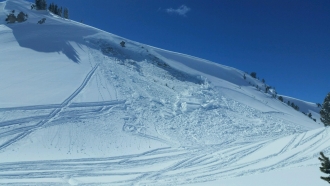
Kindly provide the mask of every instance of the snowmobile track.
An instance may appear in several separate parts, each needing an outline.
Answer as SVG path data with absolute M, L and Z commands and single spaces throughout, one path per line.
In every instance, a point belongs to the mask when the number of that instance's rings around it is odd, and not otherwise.
M 0 146 L 0 150 L 1 150 L 22 139 L 34 131 L 40 128 L 44 125 L 50 121 L 60 113 L 64 108 L 68 106 L 73 99 L 80 93 L 87 84 L 91 78 L 98 67 L 98 65 L 96 65 L 86 76 L 82 83 L 68 98 L 63 101 L 60 107 L 55 109 L 47 116 L 43 116 L 26 118 L 22 118 L 17 120 L 4 122 L 0 123 L 0 126 L 6 126 L 10 125 L 17 124 L 17 122 L 28 122 L 34 120 L 32 119 L 38 120 L 42 119 L 42 120 L 32 127 L 29 127 L 28 130 L 20 131 L 23 132 L 19 135 L 7 141 L 1 145 Z M 36 108 L 34 107 L 27 107 L 28 109 L 32 108 Z

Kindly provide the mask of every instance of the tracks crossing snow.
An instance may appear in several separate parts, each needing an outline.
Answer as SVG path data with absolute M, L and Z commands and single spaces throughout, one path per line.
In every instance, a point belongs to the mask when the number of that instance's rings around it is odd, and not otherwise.
M 14 143 L 22 139 L 30 134 L 35 131 L 41 128 L 46 124 L 61 116 L 59 115 L 66 112 L 65 110 L 66 108 L 91 107 L 95 107 L 100 106 L 98 107 L 110 106 L 118 104 L 122 104 L 126 101 L 124 100 L 108 101 L 100 102 L 76 103 L 71 103 L 74 98 L 83 90 L 97 70 L 99 65 L 95 65 L 86 76 L 80 86 L 68 97 L 60 104 L 42 105 L 31 106 L 8 108 L 0 108 L 0 112 L 16 111 L 37 110 L 35 111 L 41 110 L 54 109 L 47 115 L 38 115 L 22 118 L 15 119 L 6 121 L 0 122 L 0 128 L 7 127 L 15 126 L 3 132 L 0 132 L 0 138 L 16 134 L 14 137 L 4 142 L 0 146 L 0 150 L 2 150 Z M 32 124 L 26 125 L 26 124 L 31 122 L 36 124 Z
M 68 140 L 69 152 L 73 151 L 71 147 L 73 142 L 71 132 L 79 129 L 80 125 L 84 127 L 105 112 L 108 116 L 96 121 L 103 124 L 95 134 L 99 135 L 108 124 L 118 130 L 112 133 L 113 138 L 104 138 L 113 140 L 120 139 L 118 146 L 129 137 L 134 140 L 148 140 L 161 145 L 152 150 L 141 153 L 132 153 L 125 155 L 111 156 L 112 149 L 105 149 L 110 153 L 105 156 L 89 158 L 78 158 L 54 160 L 22 161 L 0 163 L 0 183 L 22 185 L 23 181 L 25 185 L 61 185 L 65 179 L 76 180 L 77 184 L 88 185 L 101 185 L 100 178 L 107 180 L 104 185 L 178 185 L 195 182 L 202 182 L 222 178 L 239 176 L 281 168 L 298 166 L 302 162 L 315 158 L 313 151 L 330 148 L 324 143 L 329 140 L 329 134 L 327 129 L 323 130 L 307 132 L 289 122 L 277 117 L 281 113 L 277 111 L 262 112 L 227 97 L 219 90 L 200 80 L 197 76 L 181 74 L 164 63 L 158 64 L 149 58 L 143 61 L 126 60 L 102 56 L 88 47 L 88 56 L 91 69 L 77 89 L 60 104 L 40 105 L 10 108 L 0 108 L 0 112 L 5 112 L 9 115 L 14 114 L 26 114 L 21 116 L 0 121 L 0 151 L 4 152 L 6 148 L 23 139 L 32 133 L 53 125 L 70 125 L 80 118 L 86 119 L 71 129 L 64 140 Z M 79 102 L 78 95 L 82 95 L 91 82 L 95 82 L 97 91 L 102 101 L 96 102 Z M 113 116 L 111 110 L 115 107 L 120 107 L 120 114 Z M 92 131 L 95 126 L 88 125 L 88 132 Z M 106 93 L 111 100 L 104 102 Z M 158 148 L 162 145 L 171 147 L 165 148 Z M 109 135 L 107 130 L 103 135 Z M 97 65 L 93 66 L 92 59 Z M 56 138 L 60 132 L 56 131 Z
M 272 153 L 265 153 L 264 156 L 257 155 L 261 151 L 275 145 L 280 145 L 277 140 L 270 140 L 254 144 L 249 144 L 237 146 L 232 146 L 210 145 L 202 147 L 174 148 L 160 148 L 138 154 L 110 157 L 55 160 L 5 163 L 0 163 L 0 180 L 5 180 L 9 183 L 15 183 L 16 179 L 24 179 L 28 183 L 35 185 L 42 185 L 47 182 L 35 182 L 32 180 L 66 177 L 74 178 L 79 181 L 89 178 L 90 182 L 84 183 L 89 185 L 96 184 L 99 178 L 110 177 L 114 177 L 113 181 L 107 181 L 106 184 L 117 185 L 166 185 L 181 184 L 193 182 L 203 182 L 221 178 L 225 178 L 269 171 L 275 168 L 293 167 L 308 158 L 313 158 L 313 155 L 303 154 L 310 146 L 302 145 L 296 149 L 293 144 L 298 144 L 303 139 L 298 135 L 292 135 L 286 139 L 287 143 L 280 148 Z M 312 132 L 306 132 L 307 138 L 313 136 Z M 328 140 L 329 136 L 325 131 L 321 131 L 326 135 Z M 61 183 L 60 179 L 52 183 Z M 315 139 L 316 143 L 320 139 Z M 292 157 L 287 155 L 292 153 Z

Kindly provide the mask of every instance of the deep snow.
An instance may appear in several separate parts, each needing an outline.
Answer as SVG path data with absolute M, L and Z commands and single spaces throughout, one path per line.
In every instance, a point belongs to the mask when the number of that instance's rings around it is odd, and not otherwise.
M 322 174 L 318 171 L 319 163 L 317 159 L 320 150 L 330 155 L 329 130 L 319 122 L 318 107 L 314 104 L 284 96 L 285 100 L 293 100 L 305 112 L 312 112 L 315 122 L 300 112 L 272 97 L 270 93 L 263 92 L 264 84 L 246 74 L 247 80 L 243 79 L 244 72 L 239 70 L 194 57 L 149 46 L 123 38 L 71 20 L 66 20 L 44 11 L 30 10 L 30 3 L 22 0 L 8 0 L 0 4 L 0 129 L 0 183 L 18 185 L 181 185 L 288 185 L 323 185 L 327 184 L 318 177 Z M 5 24 L 5 15 L 13 10 L 28 12 L 29 18 L 25 23 Z M 36 23 L 42 18 L 46 18 L 46 23 L 41 25 Z M 126 41 L 125 47 L 120 46 L 120 41 Z M 256 84 L 263 90 L 258 90 Z

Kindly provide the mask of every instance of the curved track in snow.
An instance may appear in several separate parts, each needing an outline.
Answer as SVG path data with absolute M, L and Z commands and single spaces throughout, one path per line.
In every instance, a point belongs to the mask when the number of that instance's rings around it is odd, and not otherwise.
M 15 100 L 20 94 L 12 95 L 27 78 L 34 78 L 29 95 L 35 99 L 29 107 L 14 103 L 16 107 L 0 108 L 0 185 L 121 185 L 179 185 L 200 183 L 285 169 L 304 166 L 315 166 L 319 163 L 317 159 L 320 151 L 330 153 L 330 128 L 322 128 L 304 115 L 249 84 L 266 86 L 259 81 L 248 77 L 248 81 L 243 80 L 241 71 L 200 59 L 151 47 L 121 38 L 73 21 L 60 18 L 44 12 L 30 11 L 29 3 L 18 0 L 11 0 L 9 6 L 28 11 L 30 20 L 19 25 L 34 30 L 36 25 L 33 21 L 47 16 L 47 24 L 41 25 L 44 33 L 52 33 L 52 27 L 69 33 L 62 39 L 69 51 L 63 51 L 63 46 L 55 42 L 51 51 L 44 51 L 42 47 L 32 50 L 36 46 L 25 43 L 28 36 L 19 41 L 21 32 L 13 33 L 8 26 L 0 37 L 8 40 L 7 50 L 12 52 L 23 51 L 36 61 L 27 75 L 3 85 L 11 99 Z M 16 74 L 25 73 L 26 63 L 21 63 L 21 58 L 16 58 L 8 64 L 8 68 L 17 70 Z M 35 90 L 42 90 L 53 80 L 51 76 L 58 78 L 50 89 L 34 96 Z M 81 78 L 64 85 L 63 74 Z M 52 73 L 47 64 L 55 65 L 58 71 Z M 80 63 L 71 64 L 69 56 L 76 58 Z M 46 62 L 36 59 L 44 59 L 46 54 L 53 57 Z M 126 40 L 126 47 L 120 47 L 119 42 Z M 6 3 L 0 3 L 0 13 L 5 13 L 1 9 Z M 69 87 L 68 92 L 58 91 Z M 22 41 L 28 49 L 21 47 Z M 39 36 L 48 38 L 49 34 Z M 16 88 L 10 89 L 14 82 Z M 63 36 L 57 33 L 56 38 Z M 43 100 L 39 102 L 39 94 Z M 39 74 L 44 69 L 49 70 Z M 39 37 L 37 29 L 35 33 Z
M 2 122 L 0 123 L 0 127 L 6 127 L 11 125 L 29 122 L 34 121 L 40 121 L 34 125 L 27 128 L 25 127 L 20 129 L 25 129 L 23 130 L 22 130 L 15 128 L 15 133 L 20 132 L 18 135 L 0 145 L 0 150 L 1 150 L 22 139 L 47 123 L 56 117 L 64 108 L 68 106 L 73 99 L 80 93 L 89 81 L 98 67 L 98 65 L 96 65 L 86 76 L 81 85 L 77 88 L 75 92 L 71 94 L 68 98 L 63 101 L 59 107 L 54 109 L 51 113 L 46 116 L 35 116 L 26 118 L 22 118 L 10 121 Z M 29 111 L 32 107 L 34 110 L 37 109 L 51 108 L 53 105 L 49 106 L 51 107 L 43 106 L 45 107 L 39 106 L 21 107 L 17 109 L 12 108 L 7 110 L 14 110 L 29 109 Z M 5 133 L 9 133 L 12 134 L 10 130 Z M 7 109 L 3 109 L 1 110 L 5 110 Z
M 156 149 L 139 154 L 99 158 L 90 158 L 35 161 L 6 163 L 1 163 L 0 174 L 0 183 L 10 183 L 14 184 L 18 180 L 24 180 L 26 185 L 65 184 L 64 178 L 74 179 L 82 185 L 103 185 L 99 181 L 104 179 L 104 185 L 174 185 L 210 181 L 216 179 L 246 175 L 265 172 L 275 169 L 286 168 L 291 168 L 297 166 L 302 162 L 317 158 L 318 154 L 310 153 L 305 153 L 314 150 L 311 148 L 320 148 L 320 146 L 330 140 L 329 129 L 325 130 L 312 131 L 301 134 L 289 136 L 284 139 L 269 140 L 253 144 L 230 147 L 224 147 L 221 145 L 211 145 L 202 147 L 180 148 L 164 148 Z M 301 143 L 306 140 L 310 141 L 308 145 Z M 47 179 L 54 181 L 42 182 Z
M 89 120 L 96 117 L 101 117 L 103 112 L 108 113 L 104 116 L 109 117 L 108 110 L 120 105 L 118 112 L 129 111 L 130 115 L 125 116 L 125 121 L 121 128 L 122 132 L 132 136 L 162 143 L 170 147 L 156 148 L 140 153 L 133 153 L 125 155 L 83 158 L 5 162 L 0 164 L 0 183 L 15 185 L 60 185 L 68 183 L 74 185 L 179 185 L 200 182 L 206 182 L 214 180 L 266 172 L 276 169 L 298 167 L 305 162 L 316 159 L 320 150 L 330 150 L 330 146 L 326 143 L 330 140 L 329 129 L 319 129 L 307 132 L 296 133 L 288 136 L 273 136 L 269 139 L 257 142 L 253 140 L 243 142 L 229 138 L 216 144 L 209 144 L 183 145 L 179 146 L 159 131 L 164 131 L 163 125 L 157 126 L 155 132 L 151 133 L 148 124 L 141 125 L 144 121 L 161 122 L 162 118 L 169 119 L 179 117 L 184 118 L 202 109 L 206 108 L 208 112 L 215 113 L 219 115 L 226 115 L 221 122 L 226 124 L 227 120 L 233 122 L 239 121 L 238 115 L 233 115 L 235 111 L 247 114 L 253 114 L 261 119 L 264 115 L 271 119 L 277 114 L 272 112 L 260 113 L 237 102 L 222 97 L 212 106 L 208 104 L 201 106 L 206 93 L 212 95 L 212 89 L 206 90 L 202 88 L 203 94 L 196 92 L 194 96 L 185 94 L 176 97 L 175 104 L 180 106 L 180 102 L 188 103 L 185 108 L 173 108 L 171 104 L 156 99 L 144 89 L 149 83 L 141 79 L 135 79 L 127 78 L 119 79 L 123 84 L 127 84 L 128 90 L 118 86 L 118 92 L 130 91 L 134 98 L 119 100 L 92 102 L 74 102 L 74 98 L 85 89 L 100 64 L 92 68 L 76 91 L 60 104 L 56 105 L 42 105 L 1 109 L 0 112 L 18 112 L 25 111 L 34 113 L 51 111 L 48 115 L 38 115 L 9 120 L 0 122 L 0 128 L 10 128 L 0 132 L 2 138 L 9 137 L 0 146 L 2 151 L 36 131 L 59 122 L 64 123 L 81 118 Z M 119 73 L 124 71 L 127 66 L 115 65 L 118 61 L 109 61 L 111 69 Z M 162 113 L 166 108 L 169 113 L 155 120 L 150 114 L 155 111 Z M 142 110 L 140 104 L 144 104 L 146 98 L 152 101 Z M 227 125 L 223 126 L 223 130 L 228 130 Z M 178 133 L 182 135 L 191 135 L 188 133 Z M 176 109 L 175 113 L 169 110 Z M 132 85 L 131 81 L 138 83 Z M 284 122 L 277 119 L 272 120 L 277 121 Z M 138 91 L 139 95 L 134 97 Z M 250 109 L 251 113 L 246 112 Z M 169 89 L 165 86 L 165 90 Z

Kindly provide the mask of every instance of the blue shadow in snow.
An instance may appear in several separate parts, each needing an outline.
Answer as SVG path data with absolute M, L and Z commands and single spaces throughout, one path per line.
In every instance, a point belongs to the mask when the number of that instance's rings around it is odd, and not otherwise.
M 65 55 L 71 60 L 76 63 L 80 63 L 80 58 L 78 53 L 75 49 L 69 42 L 75 42 L 79 46 L 85 43 L 83 39 L 84 36 L 95 33 L 96 32 L 89 29 L 84 29 L 74 25 L 67 25 L 63 26 L 59 25 L 47 25 L 47 20 L 45 24 L 41 24 L 23 23 L 7 24 L 8 27 L 12 29 L 14 36 L 21 47 L 28 48 L 40 52 L 50 53 L 53 52 L 63 53 Z

